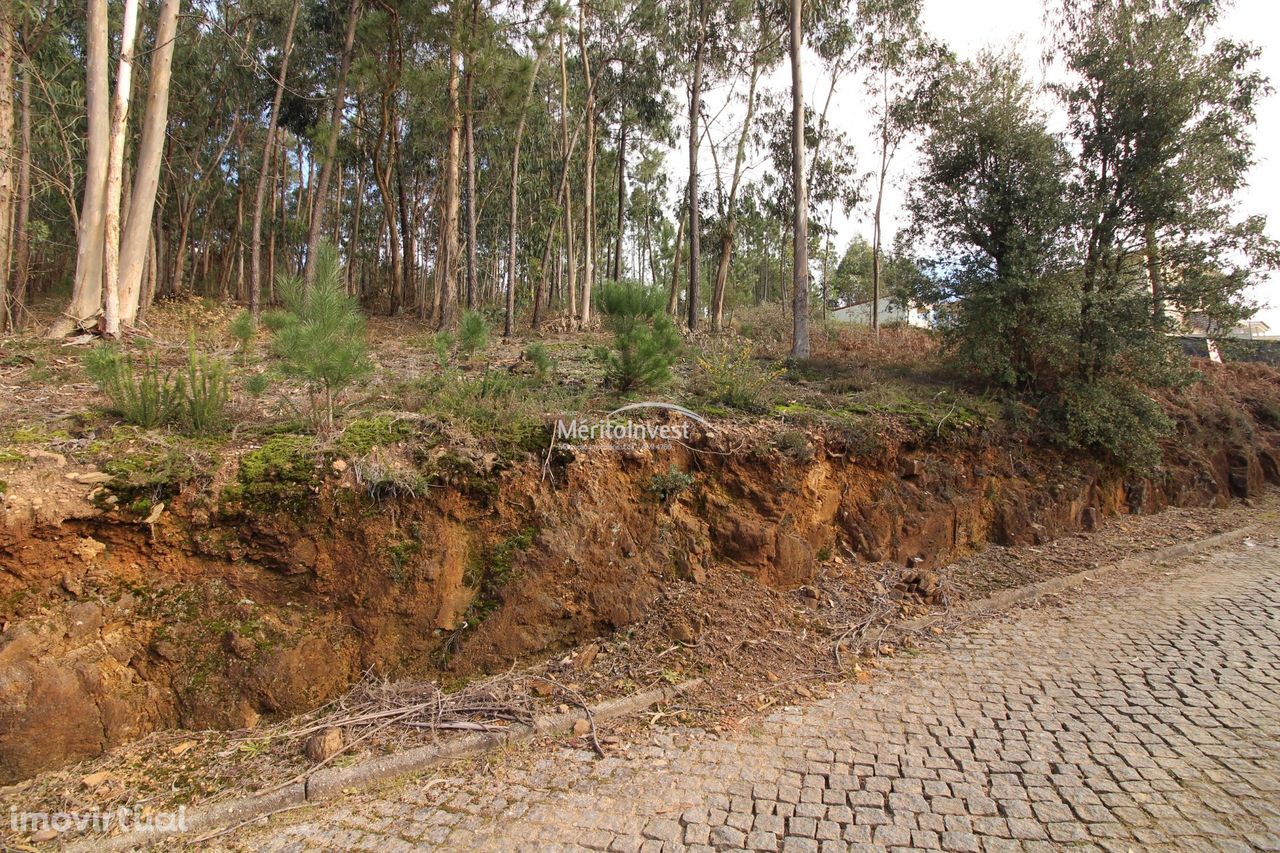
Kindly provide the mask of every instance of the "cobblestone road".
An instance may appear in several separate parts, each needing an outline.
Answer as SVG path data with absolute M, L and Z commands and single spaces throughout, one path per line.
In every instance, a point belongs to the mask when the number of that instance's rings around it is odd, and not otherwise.
M 482 781 L 420 779 L 376 796 L 358 795 L 285 824 L 255 829 L 230 842 L 233 849 L 285 851 L 526 850 L 697 851 L 736 849 L 780 851 L 912 850 L 995 851 L 1074 850 L 1280 850 L 1280 541 L 1270 540 L 1162 569 L 1137 586 L 1074 594 L 1065 606 L 1028 610 L 961 632 L 867 684 L 842 686 L 832 698 L 775 713 L 735 735 L 661 734 L 626 758 L 603 759 L 562 747 L 543 761 L 529 758 Z

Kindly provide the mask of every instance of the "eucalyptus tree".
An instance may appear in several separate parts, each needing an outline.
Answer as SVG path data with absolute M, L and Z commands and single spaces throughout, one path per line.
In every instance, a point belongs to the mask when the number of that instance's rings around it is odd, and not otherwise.
M 872 327 L 879 329 L 879 302 L 881 298 L 881 256 L 883 252 L 883 199 L 894 157 L 906 136 L 918 126 L 928 107 L 931 88 L 935 86 L 947 57 L 946 51 L 925 33 L 921 24 L 922 0 L 857 0 L 857 15 L 859 28 L 858 59 L 865 76 L 865 87 L 871 104 L 879 163 L 875 171 L 876 193 L 872 217 Z
M 805 167 L 805 108 L 802 65 L 803 61 L 803 0 L 790 0 L 790 50 L 792 113 L 791 117 L 793 218 L 793 275 L 792 279 L 793 299 L 792 309 L 793 327 L 791 358 L 796 359 L 808 358 L 810 354 L 809 310 L 808 230 L 809 215 Z

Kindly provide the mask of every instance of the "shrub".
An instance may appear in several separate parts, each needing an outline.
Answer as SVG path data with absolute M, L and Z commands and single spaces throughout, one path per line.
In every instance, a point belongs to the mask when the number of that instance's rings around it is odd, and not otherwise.
M 668 503 L 672 498 L 689 489 L 693 486 L 694 480 L 693 476 L 680 470 L 672 464 L 666 473 L 655 475 L 651 478 L 647 490 L 654 495 L 663 503 Z
M 606 282 L 596 290 L 597 310 L 607 317 L 616 331 L 623 331 L 635 322 L 645 320 L 665 313 L 667 295 L 657 288 L 648 288 L 633 282 Z
M 109 410 L 131 423 L 148 429 L 172 422 L 180 423 L 184 429 L 197 434 L 206 434 L 216 431 L 225 423 L 229 394 L 226 363 L 198 353 L 193 339 L 189 347 L 186 373 L 170 374 L 163 371 L 155 354 L 144 354 L 136 363 L 134 357 L 111 346 L 101 346 L 85 354 L 83 361 L 86 371 L 110 401 Z
M 252 316 L 248 311 L 241 311 L 231 322 L 229 329 L 231 335 L 237 342 L 242 358 L 247 358 L 251 351 L 256 331 L 256 325 Z
M 752 346 L 748 343 L 737 345 L 718 343 L 706 349 L 697 359 L 698 380 L 710 402 L 724 404 L 744 411 L 761 412 L 769 409 L 772 385 L 785 372 L 782 368 L 762 369 L 753 357 Z
M 197 352 L 193 340 L 188 351 L 188 362 L 185 377 L 179 376 L 175 384 L 179 391 L 180 401 L 180 417 L 184 424 L 191 432 L 203 435 L 218 431 L 225 424 L 227 407 L 229 400 L 229 387 L 226 363 L 220 360 L 213 360 Z
M 308 388 L 312 420 L 332 430 L 335 400 L 347 386 L 371 372 L 363 317 L 356 302 L 344 290 L 336 250 L 330 243 L 322 243 L 318 249 L 315 280 L 309 289 L 297 277 L 282 277 L 279 288 L 286 306 L 286 315 L 274 318 L 276 330 L 272 349 L 280 359 L 282 372 L 305 382 Z
M 453 337 L 451 333 L 446 330 L 441 330 L 434 335 L 431 340 L 432 345 L 438 366 L 443 370 L 447 367 L 450 355 L 450 351 L 453 345 Z
M 554 369 L 554 362 L 547 349 L 542 343 L 532 343 L 524 351 L 524 358 L 533 365 L 540 379 L 546 379 Z
M 1042 413 L 1054 441 L 1063 446 L 1102 452 L 1110 461 L 1128 470 L 1148 473 L 1162 461 L 1158 440 L 1172 431 L 1172 424 L 1161 408 L 1134 383 L 1116 378 L 1106 378 L 1089 383 L 1073 382 L 1047 404 Z
M 116 346 L 104 345 L 89 351 L 82 358 L 83 366 L 90 377 L 109 400 L 108 410 L 129 422 L 145 428 L 153 428 L 171 419 L 179 409 L 182 394 L 172 379 L 161 370 L 158 357 L 153 353 L 142 354 L 136 363 L 133 355 L 123 353 Z
M 598 305 L 616 334 L 611 349 L 599 353 L 604 363 L 607 383 L 623 392 L 639 387 L 660 387 L 671 381 L 671 368 L 679 353 L 681 342 L 679 334 L 672 320 L 665 312 L 665 297 L 661 291 L 630 283 L 609 283 L 599 289 Z
M 459 351 L 468 361 L 487 346 L 489 341 L 489 327 L 482 314 L 473 310 L 465 310 L 462 316 L 460 324 L 457 343 Z

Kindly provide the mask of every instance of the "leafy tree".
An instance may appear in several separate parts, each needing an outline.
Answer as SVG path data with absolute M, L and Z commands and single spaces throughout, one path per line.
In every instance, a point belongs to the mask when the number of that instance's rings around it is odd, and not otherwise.
M 1171 0 L 1064 0 L 1056 17 L 1057 46 L 1070 76 L 1056 88 L 1070 116 L 1070 131 L 1081 153 L 1072 188 L 1079 205 L 1083 250 L 1081 348 L 1082 368 L 1089 376 L 1115 370 L 1126 360 L 1127 342 L 1144 336 L 1135 321 L 1162 332 L 1166 304 L 1206 313 L 1226 324 L 1242 317 L 1241 293 L 1255 270 L 1277 263 L 1276 247 L 1263 236 L 1261 218 L 1234 219 L 1236 195 L 1253 160 L 1250 134 L 1258 98 L 1266 92 L 1266 80 L 1256 71 L 1257 48 L 1225 39 L 1209 44 L 1208 35 L 1225 5 L 1217 0 L 1184 3 Z M 1129 294 L 1146 286 L 1146 308 L 1139 316 Z
M 946 328 L 949 343 L 960 361 L 984 378 L 1009 389 L 1028 390 L 1050 386 L 1075 328 L 1071 290 L 1062 269 L 1071 209 L 1064 202 L 1070 160 L 1064 147 L 1045 127 L 1045 116 L 1034 107 L 1035 93 L 1013 56 L 984 53 L 975 61 L 957 66 L 946 80 L 923 142 L 923 170 L 910 199 L 914 230 L 934 248 L 929 277 L 917 298 L 925 304 L 950 306 Z

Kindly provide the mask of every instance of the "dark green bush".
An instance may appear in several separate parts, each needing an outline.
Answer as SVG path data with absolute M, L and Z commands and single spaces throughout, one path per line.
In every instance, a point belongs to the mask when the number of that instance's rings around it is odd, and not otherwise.
M 607 383 L 621 392 L 639 388 L 660 388 L 671 381 L 671 368 L 679 355 L 681 340 L 675 325 L 665 311 L 665 295 L 660 291 L 632 283 L 606 283 L 598 292 L 597 305 L 616 334 L 611 348 L 598 353 L 604 363 Z

